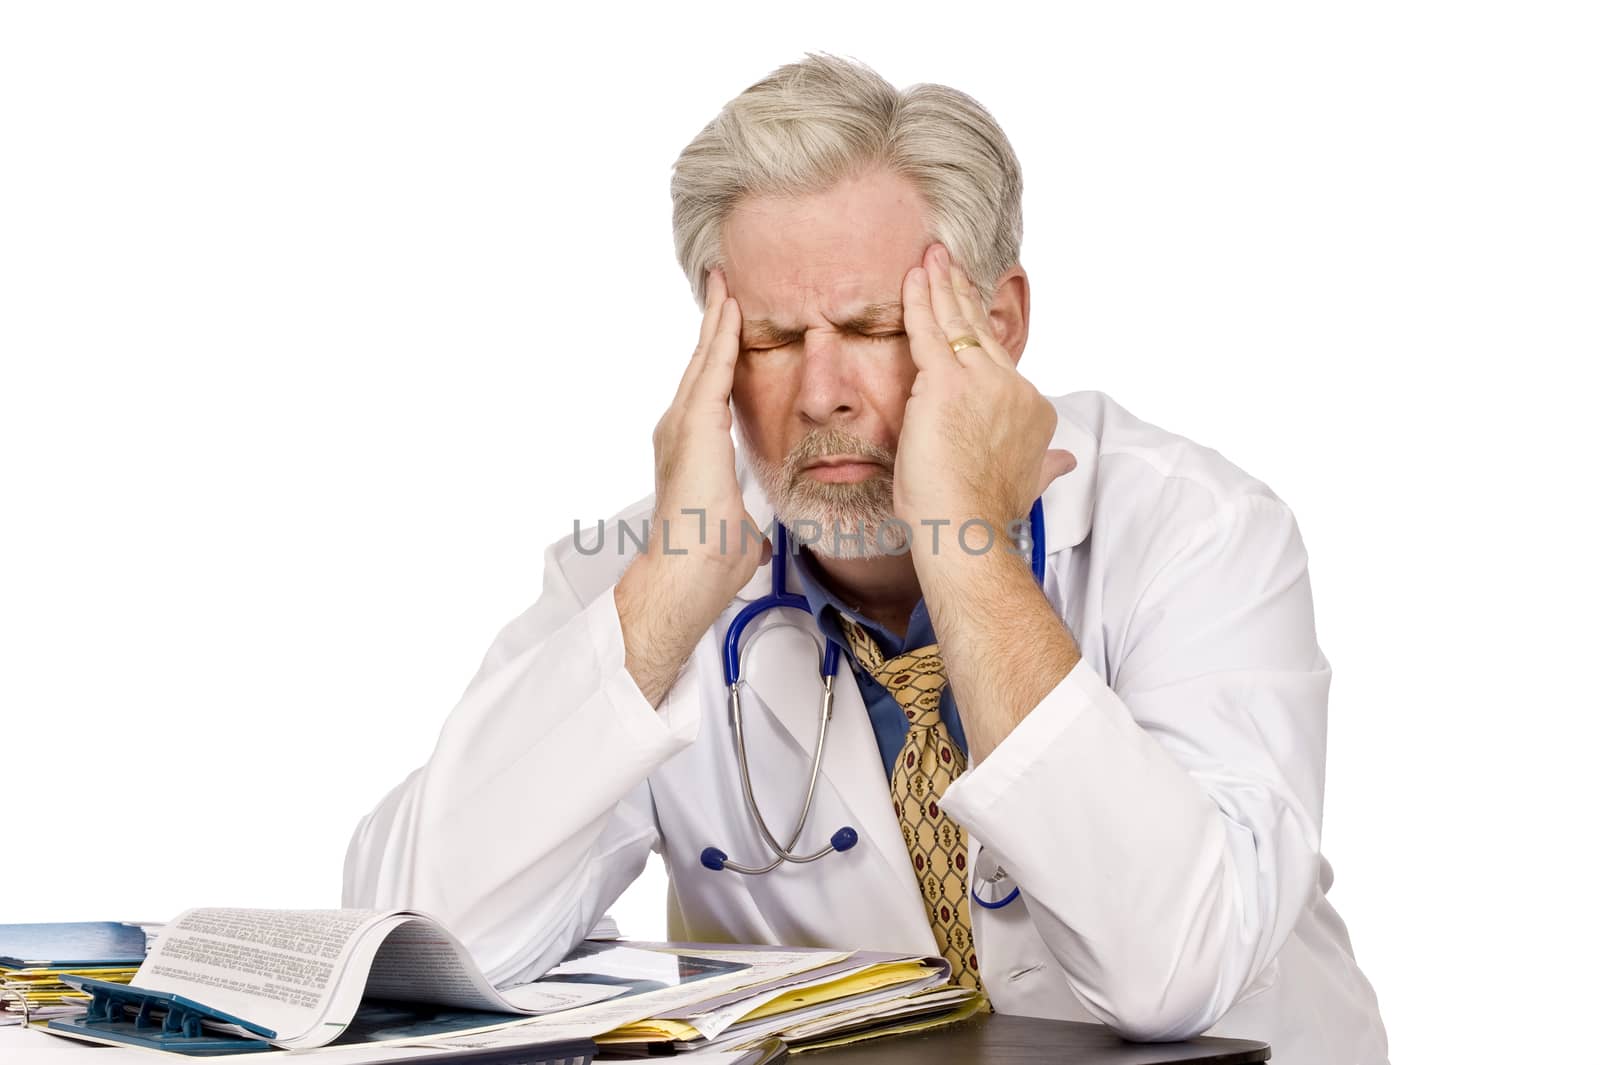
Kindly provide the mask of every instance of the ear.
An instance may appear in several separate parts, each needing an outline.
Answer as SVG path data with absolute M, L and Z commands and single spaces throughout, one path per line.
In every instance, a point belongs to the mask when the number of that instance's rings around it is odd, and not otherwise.
M 1028 338 L 1030 298 L 1029 282 L 1025 271 L 1019 263 L 1001 275 L 996 284 L 994 296 L 990 303 L 988 312 L 990 333 L 1007 349 L 1015 365 L 1020 359 Z

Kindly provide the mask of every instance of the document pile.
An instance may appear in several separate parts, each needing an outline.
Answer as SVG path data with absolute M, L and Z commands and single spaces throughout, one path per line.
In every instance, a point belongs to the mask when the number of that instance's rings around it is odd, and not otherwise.
M 61 980 L 66 975 L 87 976 L 110 982 L 127 983 L 145 958 L 147 938 L 139 926 L 117 922 L 77 922 L 50 924 L 0 924 L 0 1025 L 26 1023 L 31 1020 L 82 1014 L 90 997 Z
M 949 984 L 950 965 L 942 958 L 864 951 L 841 953 L 813 951 L 814 966 L 658 1013 L 600 1034 L 595 1040 L 609 1053 L 660 1054 L 706 1049 L 733 1050 L 749 1049 L 772 1037 L 780 1037 L 792 1053 L 936 1027 L 970 1017 L 987 1006 L 979 992 Z M 769 948 L 720 946 L 709 944 L 635 944 L 669 952 L 690 952 L 702 958 L 731 961 L 771 957 Z
M 489 984 L 458 940 L 429 917 L 413 911 L 212 909 L 187 910 L 164 928 L 130 982 L 118 984 L 78 975 L 62 975 L 63 982 L 93 997 L 83 1016 L 54 1019 L 46 1027 L 61 1035 L 191 1054 L 322 1047 L 359 1025 L 371 1030 L 392 1027 L 393 1009 L 383 1009 L 363 1020 L 357 1014 L 364 1000 L 425 1004 L 435 1030 L 441 1013 L 449 1012 L 448 1028 L 505 1022 L 507 1015 L 528 1016 L 568 1009 L 619 995 L 626 989 L 589 982 L 542 981 L 500 991 Z M 709 962 L 719 972 L 735 967 Z
M 60 981 L 93 997 L 85 1013 L 49 1020 L 47 1030 L 70 1038 L 187 1054 L 211 1054 L 292 1049 L 325 1065 L 384 1061 L 430 1051 L 525 1049 L 540 1059 L 584 1061 L 596 1051 L 653 1054 L 708 1048 L 733 1051 L 779 1035 L 796 1051 L 948 1023 L 984 1008 L 982 996 L 948 984 L 949 968 L 943 959 L 867 952 L 588 940 L 539 980 L 491 986 L 455 937 L 427 915 L 414 911 L 194 909 L 165 926 L 130 982 L 124 984 L 68 973 Z

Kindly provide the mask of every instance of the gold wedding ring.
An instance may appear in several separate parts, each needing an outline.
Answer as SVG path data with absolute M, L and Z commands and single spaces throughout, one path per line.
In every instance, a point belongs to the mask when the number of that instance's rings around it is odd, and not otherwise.
M 977 346 L 981 346 L 981 342 L 977 337 L 970 335 L 964 335 L 950 341 L 950 346 L 953 354 L 958 353 L 965 348 Z

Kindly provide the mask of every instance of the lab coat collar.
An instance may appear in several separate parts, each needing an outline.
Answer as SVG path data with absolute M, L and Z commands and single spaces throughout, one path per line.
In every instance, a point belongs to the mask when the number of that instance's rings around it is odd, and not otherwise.
M 1069 449 L 1078 461 L 1075 469 L 1048 485 L 1042 497 L 1046 531 L 1046 550 L 1049 557 L 1081 543 L 1088 534 L 1093 516 L 1098 469 L 1099 443 L 1097 436 L 1074 420 L 1065 403 L 1066 397 L 1056 397 L 1051 400 L 1058 413 L 1057 426 L 1048 447 Z M 736 447 L 735 469 L 745 505 L 757 528 L 766 530 L 773 519 L 773 507 L 742 450 Z M 748 603 L 767 594 L 771 589 L 770 562 L 760 567 L 734 597 Z

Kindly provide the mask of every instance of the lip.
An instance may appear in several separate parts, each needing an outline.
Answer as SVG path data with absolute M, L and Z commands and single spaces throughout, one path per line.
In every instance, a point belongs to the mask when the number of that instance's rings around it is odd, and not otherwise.
M 843 455 L 839 456 L 831 456 L 825 459 L 818 460 L 805 467 L 806 470 L 821 468 L 854 465 L 879 465 L 878 463 L 863 456 L 853 455 Z
M 804 468 L 803 472 L 814 480 L 829 483 L 858 483 L 882 474 L 884 467 L 876 461 L 854 456 L 832 456 L 826 459 L 816 461 Z

